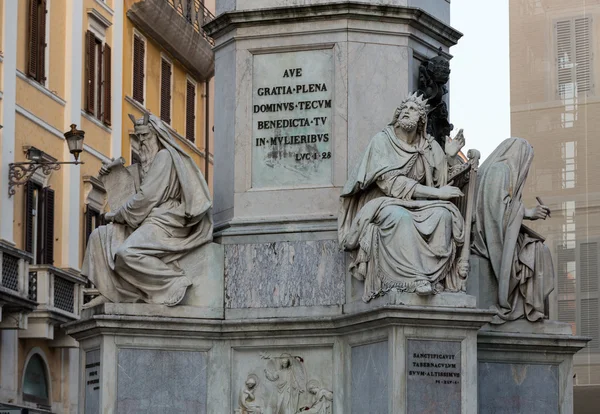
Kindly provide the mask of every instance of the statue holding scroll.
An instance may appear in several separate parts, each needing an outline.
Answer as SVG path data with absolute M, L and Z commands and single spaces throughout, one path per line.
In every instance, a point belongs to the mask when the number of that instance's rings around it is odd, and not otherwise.
M 464 164 L 457 155 L 465 143 L 461 130 L 454 140 L 447 140 L 445 152 L 436 141 L 426 133 L 428 104 L 421 96 L 414 94 L 406 99 L 396 111 L 392 122 L 372 139 L 362 160 L 346 184 L 341 195 L 342 203 L 338 224 L 340 246 L 352 253 L 351 274 L 356 278 L 365 282 L 363 300 L 368 301 L 389 289 L 428 295 L 440 290 L 463 291 L 463 281 L 468 273 L 468 248 L 465 256 L 457 257 L 457 250 L 465 241 L 466 230 L 464 217 L 452 200 L 464 196 L 460 189 L 452 185 L 450 179 L 453 168 L 461 169 Z
M 127 198 L 123 205 L 106 214 L 107 225 L 95 229 L 89 239 L 81 273 L 89 278 L 101 294 L 83 307 L 91 307 L 106 302 L 143 302 L 173 306 L 181 301 L 192 282 L 178 264 L 178 260 L 192 250 L 210 241 L 212 237 L 211 201 L 207 185 L 199 169 L 190 157 L 176 145 L 160 119 L 146 114 L 142 120 L 134 120 L 134 131 L 140 142 L 141 161 L 139 190 Z M 102 167 L 101 174 L 109 174 L 111 165 Z

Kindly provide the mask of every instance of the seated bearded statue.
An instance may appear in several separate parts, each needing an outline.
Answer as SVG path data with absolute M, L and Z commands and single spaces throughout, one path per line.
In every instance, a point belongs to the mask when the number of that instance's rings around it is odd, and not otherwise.
M 462 291 L 460 280 L 465 278 L 468 271 L 468 260 L 456 260 L 457 250 L 465 240 L 465 223 L 460 211 L 450 200 L 464 196 L 459 188 L 449 185 L 450 167 L 463 163 L 457 156 L 465 141 L 461 131 L 453 141 L 448 138 L 445 150 L 426 132 L 429 106 L 423 98 L 415 93 L 407 98 L 396 111 L 392 121 L 387 127 L 372 138 L 360 163 L 345 185 L 341 197 L 341 210 L 338 222 L 339 242 L 343 249 L 353 254 L 349 270 L 354 277 L 364 282 L 363 301 L 368 301 L 389 289 L 426 295 L 442 290 Z

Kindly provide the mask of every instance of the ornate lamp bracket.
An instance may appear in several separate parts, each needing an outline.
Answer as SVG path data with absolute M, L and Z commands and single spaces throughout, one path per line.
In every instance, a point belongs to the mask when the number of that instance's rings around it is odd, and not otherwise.
M 65 139 L 70 152 L 75 158 L 75 162 L 57 162 L 51 157 L 46 157 L 42 151 L 34 147 L 26 147 L 26 158 L 30 161 L 26 162 L 9 163 L 8 184 L 8 193 L 9 197 L 15 195 L 17 186 L 21 186 L 27 183 L 39 168 L 44 175 L 49 176 L 52 172 L 60 169 L 63 164 L 79 165 L 84 163 L 79 161 L 79 155 L 83 150 L 83 143 L 85 132 L 77 129 L 75 124 L 71 124 L 71 130 L 64 133 Z
M 37 170 L 40 168 L 44 175 L 50 175 L 52 171 L 56 171 L 60 169 L 62 164 L 81 164 L 81 162 L 21 162 L 17 163 L 9 163 L 9 180 L 8 191 L 9 197 L 13 196 L 16 192 L 16 187 L 26 184 Z

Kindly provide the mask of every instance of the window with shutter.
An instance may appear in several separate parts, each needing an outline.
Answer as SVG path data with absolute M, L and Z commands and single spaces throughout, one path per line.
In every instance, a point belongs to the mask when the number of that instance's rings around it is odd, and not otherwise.
M 161 83 L 160 114 L 161 120 L 169 124 L 171 123 L 171 87 L 172 71 L 172 67 L 171 63 L 164 59 L 161 59 Z
M 587 241 L 578 243 L 579 251 L 579 267 L 578 271 L 579 279 L 579 298 L 580 302 L 579 313 L 579 327 L 578 334 L 591 337 L 592 341 L 588 344 L 588 348 L 593 349 L 600 349 L 600 329 L 599 286 L 600 270 L 598 266 L 598 258 L 600 251 L 600 241 L 596 240 L 595 241 L 585 240 Z
M 111 90 L 111 70 L 112 66 L 111 61 L 111 49 L 109 45 L 105 44 L 103 53 L 104 59 L 104 71 L 103 69 L 104 77 L 104 88 L 103 92 L 104 98 L 103 111 L 103 122 L 107 125 L 111 125 L 111 97 L 112 99 Z
M 142 104 L 144 103 L 144 79 L 145 75 L 144 71 L 145 61 L 145 41 L 137 35 L 134 35 L 133 54 L 133 99 Z
M 581 326 L 580 335 L 591 337 L 592 339 L 587 346 L 590 349 L 600 349 L 600 317 L 599 300 L 595 298 L 593 299 L 581 299 Z
M 47 43 L 46 42 L 46 29 L 47 7 L 46 0 L 29 0 L 29 8 L 28 12 L 29 22 L 28 33 L 29 31 L 28 48 L 28 75 L 35 80 L 44 84 L 46 79 L 45 74 L 45 56 Z
M 598 267 L 598 242 L 580 243 L 580 289 L 582 293 L 598 292 L 598 287 L 599 270 Z
M 576 265 L 575 248 L 567 248 L 564 246 L 558 246 L 557 253 L 558 285 L 558 294 L 574 294 L 576 285 Z
M 556 22 L 555 27 L 556 49 L 557 80 L 558 96 L 562 99 L 569 99 L 574 98 L 580 93 L 592 92 L 592 59 L 591 18 L 587 17 L 567 19 Z
M 592 55 L 591 46 L 591 23 L 590 18 L 584 17 L 586 18 L 578 18 L 574 19 L 575 69 L 575 77 L 578 93 L 587 92 L 591 91 L 592 87 L 591 76 Z
M 104 82 L 103 73 L 103 53 L 102 42 L 96 38 L 95 41 L 96 54 L 95 69 L 95 80 L 96 78 L 95 86 L 96 90 L 95 92 L 96 100 L 96 104 L 95 117 L 100 120 L 104 119 L 103 118 L 102 110 L 103 102 L 103 86 Z
M 86 104 L 85 111 L 93 115 L 95 112 L 95 105 L 96 83 L 95 79 L 96 71 L 96 39 L 93 33 L 89 29 L 86 33 L 86 46 L 85 69 L 86 79 L 85 83 L 86 91 Z
M 103 215 L 96 209 L 88 205 L 85 212 L 85 244 L 87 247 L 87 243 L 91 234 L 95 229 L 104 224 L 103 221 Z
M 187 80 L 186 97 L 186 138 L 192 142 L 195 142 L 195 122 L 196 100 L 196 85 L 189 80 Z
M 47 187 L 43 191 L 43 224 L 44 222 L 43 231 L 43 237 L 39 238 L 43 247 L 41 261 L 40 263 L 47 264 L 54 264 L 54 222 L 55 200 L 55 192 L 51 188 Z
M 37 210 L 36 195 L 38 187 L 34 182 L 28 181 L 25 186 L 24 195 L 25 193 L 25 229 L 24 234 L 25 238 L 24 243 L 26 252 L 34 253 L 34 233 L 36 225 L 35 221 L 36 211 Z

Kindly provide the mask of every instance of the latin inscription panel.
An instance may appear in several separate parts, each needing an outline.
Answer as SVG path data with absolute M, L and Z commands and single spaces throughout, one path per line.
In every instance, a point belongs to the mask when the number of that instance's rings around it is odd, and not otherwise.
M 408 414 L 419 414 L 423 413 L 434 414 L 459 414 L 461 410 L 461 384 L 462 380 L 461 363 L 461 343 L 457 341 L 408 340 L 407 359 L 407 384 Z
M 100 349 L 86 352 L 85 361 L 85 403 L 84 414 L 96 414 L 100 412 L 100 402 L 99 398 L 100 394 Z
M 254 55 L 253 60 L 252 141 L 252 188 L 309 186 L 314 185 L 327 185 L 332 183 L 332 107 L 333 85 L 333 53 L 331 49 Z

